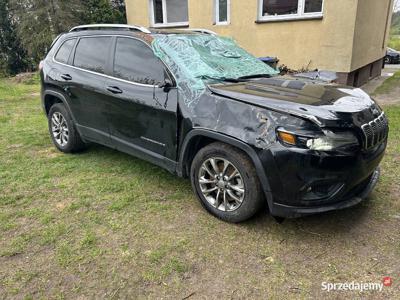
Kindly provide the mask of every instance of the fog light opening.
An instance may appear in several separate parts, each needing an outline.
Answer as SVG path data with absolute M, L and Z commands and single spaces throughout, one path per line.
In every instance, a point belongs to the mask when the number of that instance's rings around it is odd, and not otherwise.
M 303 189 L 303 193 L 302 200 L 309 201 L 321 200 L 324 199 L 333 197 L 341 191 L 344 185 L 343 183 L 321 182 L 314 182 Z

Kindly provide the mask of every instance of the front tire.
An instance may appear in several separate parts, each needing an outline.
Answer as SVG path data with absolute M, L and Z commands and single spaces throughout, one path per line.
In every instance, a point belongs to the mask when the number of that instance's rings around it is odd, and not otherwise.
M 84 149 L 85 145 L 76 129 L 73 121 L 71 116 L 68 111 L 62 103 L 58 103 L 53 105 L 50 109 L 48 117 L 48 122 L 49 132 L 53 142 L 57 149 L 65 153 L 71 153 L 80 151 Z
M 236 223 L 244 221 L 250 218 L 260 209 L 263 199 L 261 186 L 253 164 L 246 154 L 239 150 L 229 145 L 217 142 L 209 145 L 201 149 L 196 155 L 192 163 L 191 170 L 191 178 L 192 186 L 202 205 L 213 215 L 225 221 Z

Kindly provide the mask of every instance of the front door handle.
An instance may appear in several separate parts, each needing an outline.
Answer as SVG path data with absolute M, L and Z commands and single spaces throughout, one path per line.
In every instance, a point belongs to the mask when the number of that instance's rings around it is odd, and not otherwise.
M 118 87 L 114 86 L 113 86 L 109 86 L 108 85 L 107 90 L 114 94 L 120 94 L 124 92 Z
M 63 74 L 62 73 L 61 78 L 68 81 L 72 80 L 72 77 L 68 74 Z

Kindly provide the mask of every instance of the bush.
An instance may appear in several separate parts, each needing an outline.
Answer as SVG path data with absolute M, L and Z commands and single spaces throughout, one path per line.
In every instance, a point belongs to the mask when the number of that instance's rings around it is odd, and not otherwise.
M 389 47 L 400 51 L 400 36 L 391 36 L 388 44 Z

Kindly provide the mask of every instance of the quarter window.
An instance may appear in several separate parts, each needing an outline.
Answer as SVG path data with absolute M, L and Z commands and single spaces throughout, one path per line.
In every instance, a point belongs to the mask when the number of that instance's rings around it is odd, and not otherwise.
M 151 16 L 151 20 L 152 26 L 159 27 L 165 27 L 184 26 L 188 25 L 188 0 L 150 0 Z
M 118 38 L 116 46 L 114 65 L 114 77 L 133 82 L 144 84 L 155 85 L 164 82 L 164 66 L 149 47 L 142 42 L 131 38 Z
M 81 38 L 76 48 L 75 56 L 74 61 L 74 66 L 88 70 L 103 74 L 105 73 L 107 59 L 108 57 L 108 53 L 111 41 L 111 37 L 92 37 L 88 38 Z
M 69 57 L 74 46 L 76 41 L 76 39 L 70 39 L 66 41 L 65 41 L 59 49 L 55 57 L 55 60 L 61 63 L 67 64 L 69 59 Z
M 230 0 L 214 0 L 215 24 L 220 25 L 225 25 L 229 24 L 230 20 Z
M 309 18 L 322 17 L 323 13 L 323 0 L 259 0 L 259 14 L 258 19 L 262 21 L 274 20 L 297 19 L 305 19 Z

